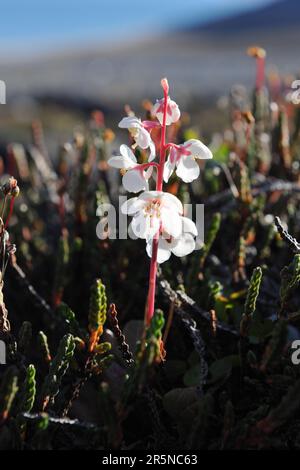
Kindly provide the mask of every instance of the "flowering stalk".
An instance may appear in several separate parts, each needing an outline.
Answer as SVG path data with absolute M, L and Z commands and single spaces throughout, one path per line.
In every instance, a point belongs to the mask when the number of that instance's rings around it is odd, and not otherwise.
M 10 220 L 13 213 L 15 199 L 13 196 L 10 201 L 9 212 L 8 211 L 7 219 L 6 219 L 4 228 L 6 229 L 8 226 Z
M 259 47 L 252 47 L 248 48 L 248 55 L 252 57 L 255 57 L 256 61 L 256 90 L 259 91 L 263 88 L 265 79 L 265 61 L 266 53 L 264 49 Z
M 265 75 L 265 57 L 264 55 L 262 56 L 258 56 L 257 59 L 257 67 L 256 84 L 256 88 L 257 90 L 261 90 L 262 89 L 264 85 Z
M 166 144 L 166 127 L 180 120 L 180 111 L 176 103 L 169 97 L 169 87 L 167 79 L 163 79 L 161 83 L 163 90 L 163 98 L 154 104 L 151 111 L 152 121 L 143 121 L 135 116 L 132 112 L 120 121 L 119 128 L 128 129 L 134 142 L 131 149 L 125 145 L 120 145 L 120 155 L 112 156 L 107 163 L 121 171 L 123 187 L 129 192 L 136 193 L 143 191 L 138 197 L 134 197 L 126 201 L 121 208 L 122 212 L 133 217 L 130 227 L 134 235 L 146 241 L 146 251 L 151 260 L 150 264 L 149 285 L 145 314 L 145 324 L 149 327 L 154 314 L 155 294 L 158 263 L 162 263 L 168 260 L 172 254 L 179 257 L 187 256 L 195 249 L 196 243 L 197 229 L 194 223 L 183 215 L 183 205 L 177 197 L 168 192 L 163 192 L 163 182 L 168 182 L 173 172 L 186 183 L 190 183 L 199 176 L 200 170 L 196 160 L 213 158 L 211 152 L 200 140 L 191 139 L 179 145 L 171 143 Z M 149 150 L 148 163 L 138 163 L 136 156 L 133 151 L 137 147 Z M 156 170 L 156 183 L 155 190 L 149 190 L 149 182 L 154 170 Z M 156 131 L 160 127 L 160 145 L 157 141 Z M 155 158 L 159 147 L 159 162 L 153 162 Z M 153 141 L 150 133 L 154 131 L 155 137 Z
M 146 316 L 145 321 L 147 325 L 149 325 L 153 316 L 154 312 L 155 298 L 156 284 L 157 272 L 157 258 L 159 238 L 159 230 L 155 236 L 153 240 L 152 249 L 152 254 L 150 266 L 149 281 L 148 299 L 146 309 Z M 169 88 L 168 83 L 166 78 L 161 81 L 161 83 L 164 93 L 163 120 L 161 131 L 160 153 L 160 157 L 157 176 L 156 191 L 162 191 L 163 183 L 164 166 L 165 162 L 166 150 L 166 120 L 167 114 L 168 92 Z

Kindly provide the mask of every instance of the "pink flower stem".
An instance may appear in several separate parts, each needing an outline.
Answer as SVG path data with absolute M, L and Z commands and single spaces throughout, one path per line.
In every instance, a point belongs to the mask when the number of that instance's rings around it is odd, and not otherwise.
M 14 205 L 15 198 L 13 197 L 11 197 L 9 209 L 9 212 L 4 226 L 5 230 L 8 226 L 10 220 L 13 213 Z
M 159 168 L 159 164 L 155 162 L 146 162 L 148 163 L 140 164 L 135 167 L 134 168 L 142 170 L 144 170 L 152 166 L 152 167 L 156 167 L 157 169 Z
M 180 149 L 180 146 L 173 143 L 169 143 L 165 145 L 165 150 L 172 149 L 172 148 L 179 149 Z
M 155 300 L 156 284 L 157 272 L 157 258 L 159 238 L 159 230 L 155 236 L 153 240 L 152 250 L 152 254 L 150 266 L 149 281 L 149 286 L 146 310 L 145 324 L 149 325 L 153 316 L 154 312 Z M 160 158 L 158 167 L 156 187 L 156 191 L 162 191 L 163 185 L 163 177 L 167 146 L 166 145 L 166 123 L 167 115 L 168 93 L 168 86 L 166 80 L 163 80 L 162 82 L 164 93 L 163 121 L 161 130 L 160 153 Z

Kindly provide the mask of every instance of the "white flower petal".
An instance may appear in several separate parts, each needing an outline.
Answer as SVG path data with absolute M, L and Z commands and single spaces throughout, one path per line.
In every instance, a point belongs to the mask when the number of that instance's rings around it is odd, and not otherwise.
M 129 239 L 134 240 L 138 239 L 137 238 L 132 229 L 131 224 L 129 224 L 128 229 L 128 235 Z
M 156 157 L 156 150 L 154 142 L 153 142 L 151 138 L 150 141 L 149 147 L 150 151 L 150 154 L 148 160 L 149 162 L 153 161 Z
M 170 157 L 166 162 L 164 168 L 164 173 L 163 178 L 164 176 L 164 181 L 167 183 L 174 170 L 175 166 L 175 162 L 171 163 Z
M 183 228 L 183 233 L 189 233 L 195 236 L 199 235 L 198 234 L 198 231 L 196 226 L 194 222 L 190 219 L 187 217 L 181 217 L 182 224 Z
M 116 157 L 112 157 L 107 161 L 108 165 L 112 167 L 122 169 L 120 168 L 125 168 L 126 162 L 123 156 L 114 156 Z
M 178 177 L 180 177 L 183 181 L 187 183 L 191 182 L 197 178 L 199 177 L 200 171 L 199 167 L 197 163 L 192 156 L 189 156 L 183 155 L 180 159 L 177 165 L 176 173 Z
M 213 157 L 212 153 L 208 147 L 199 140 L 195 139 L 190 139 L 183 144 L 183 147 L 187 147 L 187 150 L 191 152 L 191 156 L 201 159 L 209 159 L 213 158 Z
M 162 206 L 161 211 L 161 219 L 163 231 L 167 233 L 169 235 L 175 238 L 177 238 L 181 236 L 183 232 L 183 227 L 181 219 L 182 219 L 178 213 L 172 209 L 167 208 Z
M 153 243 L 153 239 L 148 239 L 146 242 L 146 251 L 149 257 L 152 258 L 152 251 Z
M 134 116 L 128 116 L 130 117 L 125 117 L 120 121 L 118 125 L 120 128 L 124 128 L 128 129 L 129 128 L 140 128 L 141 126 L 141 120 Z
M 124 144 L 123 143 L 120 147 L 120 151 L 121 155 L 123 155 L 126 159 L 130 160 L 134 163 L 136 164 L 137 162 L 137 160 L 131 148 Z
M 166 124 L 169 125 L 178 121 L 180 117 L 180 111 L 178 106 L 176 102 L 172 100 L 168 99 L 168 104 L 171 108 L 171 116 L 168 112 L 167 115 L 167 120 Z
M 112 167 L 122 169 L 130 169 L 136 166 L 137 164 L 138 163 L 134 163 L 131 159 L 129 159 L 123 156 L 118 156 L 114 157 L 111 157 L 108 161 L 107 163 Z
M 137 161 L 135 156 L 129 147 L 125 145 L 121 145 L 120 150 L 121 155 L 112 157 L 108 160 L 108 164 L 112 167 L 116 168 L 120 168 L 128 169 L 132 168 L 137 165 Z
M 171 251 L 164 248 L 161 248 L 159 245 L 157 255 L 157 261 L 160 265 L 161 264 L 169 259 L 171 255 Z
M 169 193 L 165 192 L 164 193 L 160 193 L 162 194 L 161 198 L 164 204 L 165 205 L 171 209 L 173 208 L 176 211 L 180 214 L 184 213 L 183 212 L 183 206 L 180 200 L 175 196 Z
M 148 202 L 153 199 L 160 199 L 164 193 L 161 191 L 146 191 L 137 197 L 141 200 L 144 201 L 144 204 Z
M 158 231 L 160 226 L 160 219 L 146 215 L 142 212 L 139 212 L 133 219 L 131 223 L 132 231 L 133 229 L 134 234 L 140 238 L 146 239 L 154 237 Z
M 157 100 L 157 101 L 153 107 L 151 112 L 153 116 L 157 116 L 156 117 L 162 126 L 163 122 L 163 105 L 164 99 L 160 99 L 162 100 Z M 168 117 L 167 115 L 167 119 L 168 121 Z
M 149 217 L 147 217 L 141 212 L 142 213 L 137 213 L 137 215 L 133 217 L 131 224 L 130 223 L 133 232 L 137 237 L 142 238 L 147 238 L 149 231 Z
M 178 121 L 180 117 L 180 111 L 176 102 L 172 100 L 168 97 L 168 106 L 166 118 L 166 125 L 169 125 L 173 123 Z M 163 107 L 164 99 L 161 99 L 156 102 L 151 111 L 153 116 L 156 116 L 162 126 L 163 122 Z
M 142 127 L 141 127 L 136 138 L 135 138 L 137 145 L 138 145 L 143 149 L 145 149 L 149 147 L 150 146 L 151 138 L 151 137 L 148 131 Z
M 161 106 L 162 102 L 162 100 L 157 100 L 155 104 L 153 106 L 151 112 L 152 116 L 158 117 L 156 118 L 160 121 L 161 125 L 162 123 L 159 117 L 160 116 L 161 117 L 162 117 L 162 113 L 160 111 L 158 114 L 158 110 Z M 159 116 L 158 115 L 159 113 Z
M 140 170 L 128 170 L 130 171 L 126 172 L 122 179 L 122 183 L 126 191 L 137 193 L 138 192 L 148 189 L 148 184 Z
M 191 253 L 195 248 L 195 241 L 192 235 L 188 234 L 184 234 L 181 238 L 177 240 L 177 242 L 174 247 L 173 245 L 171 249 L 171 250 L 174 255 L 180 257 L 185 256 Z
M 170 249 L 168 245 L 164 240 L 160 238 L 159 240 L 157 256 L 157 262 L 160 264 L 166 261 L 170 258 L 171 254 L 171 253 Z M 152 256 L 153 239 L 148 239 L 150 240 L 147 240 L 146 250 L 149 257 L 151 258 Z
M 136 197 L 129 199 L 123 203 L 121 207 L 121 211 L 123 214 L 132 215 L 136 214 L 139 211 L 143 208 L 144 204 L 145 203 L 137 198 L 139 197 Z
M 160 228 L 161 223 L 161 219 L 155 216 L 150 217 L 152 218 L 149 217 L 150 221 L 149 230 L 147 236 L 148 237 L 153 237 L 156 235 Z

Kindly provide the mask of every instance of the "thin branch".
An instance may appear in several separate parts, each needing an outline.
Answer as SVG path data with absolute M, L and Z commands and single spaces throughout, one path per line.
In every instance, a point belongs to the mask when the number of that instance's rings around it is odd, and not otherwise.
M 54 311 L 52 310 L 50 306 L 46 301 L 46 300 L 39 295 L 35 289 L 30 283 L 28 280 L 26 275 L 16 261 L 12 261 L 11 265 L 15 273 L 18 277 L 23 286 L 27 289 L 30 294 L 35 300 L 38 306 L 42 307 L 49 314 L 53 317 L 55 317 Z
M 57 418 L 52 416 L 48 416 L 49 423 L 65 426 L 75 427 L 87 430 L 99 430 L 99 427 L 92 423 L 84 422 L 80 422 L 79 420 L 75 419 L 70 419 L 65 417 L 63 418 Z M 20 416 L 23 416 L 26 420 L 31 421 L 39 421 L 43 416 L 43 414 L 35 413 L 36 414 L 28 413 L 24 413 Z
M 196 302 L 183 292 L 179 291 L 174 291 L 166 280 L 160 278 L 158 286 L 161 292 L 165 298 L 168 302 L 175 302 L 175 313 L 183 316 L 186 312 L 185 307 L 186 307 L 198 318 L 202 320 L 207 324 L 208 328 L 211 328 L 211 316 L 209 312 L 203 310 L 197 306 Z M 232 327 L 220 321 L 219 320 L 216 326 L 217 331 L 225 333 L 237 338 L 239 335 L 238 331 Z
M 296 253 L 300 253 L 300 245 L 296 239 L 289 234 L 288 230 L 284 228 L 280 219 L 277 215 L 275 218 L 275 224 L 281 237 L 283 241 L 285 241 L 288 246 L 292 251 Z

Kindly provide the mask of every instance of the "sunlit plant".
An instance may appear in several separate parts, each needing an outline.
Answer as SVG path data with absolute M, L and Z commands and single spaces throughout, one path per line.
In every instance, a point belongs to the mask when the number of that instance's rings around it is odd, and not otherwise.
M 149 324 L 153 316 L 154 310 L 157 270 L 157 264 L 162 263 L 169 259 L 172 253 L 179 257 L 189 255 L 195 248 L 195 238 L 197 234 L 197 228 L 193 221 L 184 216 L 183 206 L 180 200 L 172 194 L 163 191 L 163 181 L 167 182 L 174 171 L 184 182 L 189 183 L 196 179 L 201 172 L 195 159 L 212 159 L 212 152 L 199 140 L 191 139 L 180 145 L 173 143 L 167 143 L 167 127 L 181 119 L 178 105 L 170 98 L 168 81 L 165 77 L 161 82 L 164 96 L 154 104 L 151 113 L 153 117 L 153 121 L 142 121 L 133 115 L 123 118 L 119 124 L 119 127 L 128 129 L 134 141 L 133 149 L 138 147 L 149 150 L 148 162 L 139 164 L 133 151 L 127 145 L 120 145 L 120 155 L 109 159 L 108 163 L 113 167 L 121 169 L 123 176 L 122 182 L 125 190 L 135 193 L 143 191 L 139 196 L 127 200 L 121 207 L 122 212 L 133 217 L 130 227 L 133 233 L 138 237 L 146 240 L 146 252 L 151 257 L 146 315 L 146 323 Z M 151 138 L 151 131 L 155 128 L 160 128 L 160 142 L 157 146 Z M 149 190 L 150 178 L 155 178 L 156 184 L 155 190 Z

